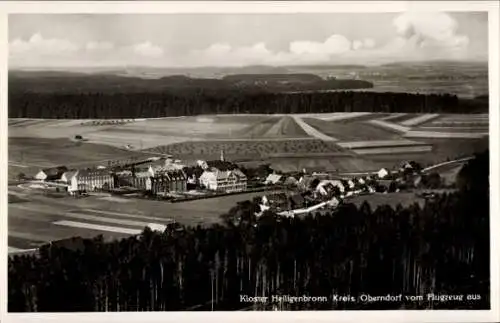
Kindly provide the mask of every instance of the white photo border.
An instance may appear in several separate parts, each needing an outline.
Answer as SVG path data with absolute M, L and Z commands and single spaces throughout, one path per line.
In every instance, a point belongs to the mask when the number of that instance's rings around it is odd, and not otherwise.
M 196 322 L 208 319 L 220 322 L 253 322 L 259 320 L 278 322 L 357 322 L 368 321 L 393 322 L 500 322 L 500 305 L 499 284 L 500 264 L 499 228 L 500 200 L 499 179 L 499 107 L 499 3 L 495 1 L 267 1 L 168 1 L 164 2 L 150 1 L 27 1 L 20 2 L 6 1 L 0 3 L 0 102 L 1 106 L 0 139 L 0 166 L 2 170 L 0 180 L 1 189 L 0 200 L 0 315 L 0 322 L 67 322 L 71 320 L 77 322 L 177 322 L 183 321 Z M 132 14 L 165 13 L 213 13 L 305 13 L 362 12 L 366 13 L 387 12 L 401 12 L 410 10 L 419 11 L 445 11 L 449 12 L 488 11 L 489 57 L 489 89 L 490 109 L 489 113 L 490 173 L 491 195 L 490 238 L 491 310 L 437 310 L 417 311 L 409 310 L 387 311 L 309 311 L 275 312 L 191 312 L 74 313 L 68 314 L 29 313 L 19 314 L 7 313 L 7 209 L 8 129 L 7 124 L 8 15 L 18 13 L 56 13 L 60 14 L 79 13 L 97 14 L 104 13 L 128 13 Z

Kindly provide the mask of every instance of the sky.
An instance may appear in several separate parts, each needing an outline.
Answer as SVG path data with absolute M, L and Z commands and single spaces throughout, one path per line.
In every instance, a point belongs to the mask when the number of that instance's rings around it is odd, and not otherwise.
M 9 14 L 9 64 L 10 68 L 49 67 L 100 67 L 123 66 L 182 67 L 218 66 L 347 64 L 378 64 L 402 61 L 453 60 L 476 61 L 486 61 L 488 54 L 488 24 L 486 12 L 406 12 L 402 13 L 248 14 Z

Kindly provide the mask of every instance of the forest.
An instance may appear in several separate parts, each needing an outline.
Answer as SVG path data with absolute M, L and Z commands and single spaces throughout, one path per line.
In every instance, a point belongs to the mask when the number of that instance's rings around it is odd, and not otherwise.
M 243 201 L 221 217 L 225 221 L 207 228 L 186 226 L 183 230 L 168 230 L 162 233 L 145 230 L 141 235 L 114 242 L 104 242 L 102 237 L 91 239 L 75 239 L 71 247 L 55 244 L 42 247 L 38 255 L 12 256 L 8 262 L 8 312 L 127 311 L 240 310 L 423 309 L 488 309 L 490 305 L 489 238 L 489 153 L 485 152 L 467 163 L 456 176 L 458 191 L 427 201 L 423 208 L 416 204 L 407 208 L 383 206 L 373 209 L 366 203 L 358 208 L 351 204 L 343 204 L 330 214 L 321 216 L 312 215 L 302 218 L 280 218 L 269 212 L 258 218 L 254 217 L 255 201 Z M 389 302 L 382 303 L 342 302 L 278 303 L 253 306 L 240 302 L 240 295 L 257 296 L 281 295 L 300 296 L 325 296 L 332 300 L 332 295 L 425 295 L 429 293 L 465 296 L 462 302 L 447 301 Z M 465 295 L 474 295 L 466 300 Z
M 358 92 L 350 92 L 346 91 L 334 92 L 273 93 L 219 90 L 215 91 L 206 89 L 169 92 L 115 93 L 43 93 L 28 92 L 9 88 L 9 118 L 72 118 L 76 119 L 123 118 L 148 118 L 182 116 L 209 114 L 233 114 L 248 113 L 263 114 L 347 112 L 422 113 L 488 113 L 488 102 L 484 100 L 460 99 L 452 95 Z
M 263 74 L 227 75 L 222 78 L 196 78 L 183 75 L 170 75 L 157 78 L 145 78 L 130 76 L 124 76 L 112 74 L 86 74 L 70 72 L 58 72 L 42 71 L 38 72 L 18 71 L 11 71 L 9 75 L 9 88 L 16 92 L 55 93 L 73 94 L 84 93 L 161 93 L 167 91 L 172 92 L 190 90 L 232 91 L 236 90 L 250 92 L 255 91 L 269 93 L 285 91 L 338 90 L 372 88 L 373 84 L 369 81 L 349 79 L 324 79 L 314 74 L 293 74 L 289 73 L 271 74 Z

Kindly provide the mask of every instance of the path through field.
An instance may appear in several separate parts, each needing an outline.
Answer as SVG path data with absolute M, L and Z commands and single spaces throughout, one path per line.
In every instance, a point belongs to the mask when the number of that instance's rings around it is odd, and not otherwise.
M 331 142 L 337 141 L 337 139 L 326 135 L 311 126 L 303 121 L 302 118 L 294 115 L 293 118 L 297 124 L 301 126 L 304 131 L 309 135 L 318 139 Z

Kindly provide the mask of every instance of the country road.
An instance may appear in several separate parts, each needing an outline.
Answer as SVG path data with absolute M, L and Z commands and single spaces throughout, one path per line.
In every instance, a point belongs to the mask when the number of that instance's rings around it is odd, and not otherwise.
M 299 117 L 295 115 L 291 116 L 297 124 L 309 135 L 318 139 L 325 141 L 334 142 L 338 139 L 328 136 L 314 128 L 305 122 Z
M 423 169 L 422 172 L 427 172 L 436 168 L 438 168 L 442 166 L 450 165 L 451 164 L 465 162 L 474 158 L 475 157 L 466 157 L 464 158 L 458 159 L 441 163 L 433 165 Z

